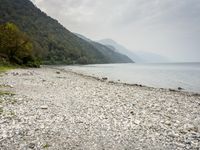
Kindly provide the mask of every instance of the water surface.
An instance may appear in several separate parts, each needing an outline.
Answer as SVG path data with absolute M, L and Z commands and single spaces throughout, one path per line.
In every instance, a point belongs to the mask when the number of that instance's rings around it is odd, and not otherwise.
M 133 84 L 140 84 L 152 87 L 161 88 L 167 88 L 176 89 L 179 87 L 181 87 L 185 89 L 185 91 L 196 92 L 200 93 L 200 63 L 171 63 L 163 64 L 165 63 L 159 64 L 140 64 L 134 63 L 136 64 L 101 64 L 93 65 L 71 66 L 67 66 L 61 67 L 67 69 L 71 69 L 74 71 L 80 72 L 87 75 L 91 75 L 99 77 L 108 77 L 109 80 L 116 81 L 120 80 L 121 82 Z

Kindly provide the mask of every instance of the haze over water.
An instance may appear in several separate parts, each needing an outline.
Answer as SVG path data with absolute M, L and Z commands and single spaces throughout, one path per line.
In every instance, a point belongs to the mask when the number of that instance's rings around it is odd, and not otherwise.
M 195 92 L 200 93 L 200 63 L 169 63 L 163 64 L 165 63 L 155 64 L 139 64 L 135 63 L 137 64 L 100 64 L 94 65 L 72 66 L 65 66 L 64 68 L 68 69 L 72 69 L 73 71 L 80 72 L 84 74 L 91 75 L 99 77 L 108 77 L 109 80 L 116 81 L 120 80 L 121 82 L 133 84 L 140 84 L 145 85 L 150 87 L 163 88 L 167 88 L 176 89 L 179 87 L 183 88 L 186 91 Z

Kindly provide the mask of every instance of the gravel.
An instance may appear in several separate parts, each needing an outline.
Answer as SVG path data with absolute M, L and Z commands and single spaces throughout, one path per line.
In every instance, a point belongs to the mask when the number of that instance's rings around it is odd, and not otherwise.
M 112 149 L 116 150 L 127 149 L 192 149 L 200 150 L 200 96 L 189 93 L 179 92 L 162 89 L 134 86 L 113 83 L 107 80 L 97 79 L 77 74 L 72 72 L 43 67 L 39 69 L 18 69 L 7 72 L 4 76 L 0 77 L 0 90 L 5 90 L 16 94 L 0 94 L 0 149 L 5 150 L 48 149 L 52 150 L 73 149 Z

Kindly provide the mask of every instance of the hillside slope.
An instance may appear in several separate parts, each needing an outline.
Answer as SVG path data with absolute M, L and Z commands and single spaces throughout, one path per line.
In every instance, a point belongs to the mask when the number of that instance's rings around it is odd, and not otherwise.
M 106 59 L 110 59 L 110 61 L 118 63 L 133 63 L 134 61 L 132 60 L 127 56 L 115 50 L 115 48 L 111 46 L 104 45 L 100 43 L 93 41 L 86 37 L 80 34 L 75 33 L 77 36 L 83 39 L 91 44 L 97 49 L 104 55 L 108 58 Z
M 63 63 L 67 64 L 76 63 L 115 63 L 111 59 L 101 52 L 90 43 L 78 37 L 71 32 L 65 28 L 56 20 L 48 16 L 35 6 L 28 0 L 0 0 L 0 24 L 8 22 L 11 22 L 15 24 L 24 32 L 30 37 L 34 46 L 34 53 L 39 57 L 41 57 L 44 63 L 53 64 L 59 64 Z
M 136 62 L 141 62 L 141 58 L 136 54 L 133 52 L 129 50 L 123 46 L 119 44 L 111 39 L 103 39 L 99 41 L 98 42 L 107 46 L 112 47 L 118 52 L 123 54 L 129 56 L 129 58 L 130 58 Z

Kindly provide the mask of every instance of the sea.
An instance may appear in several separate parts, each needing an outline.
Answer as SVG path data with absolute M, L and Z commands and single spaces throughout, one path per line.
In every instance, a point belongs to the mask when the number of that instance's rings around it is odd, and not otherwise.
M 151 87 L 160 88 L 174 89 L 176 90 L 180 87 L 185 91 L 191 92 L 200 93 L 200 63 L 146 63 L 142 64 L 136 63 L 127 63 L 123 64 L 96 64 L 90 65 L 62 66 L 63 69 L 69 70 L 69 69 L 76 72 L 101 78 L 107 76 L 108 80 L 126 83 L 131 84 L 138 84 Z

